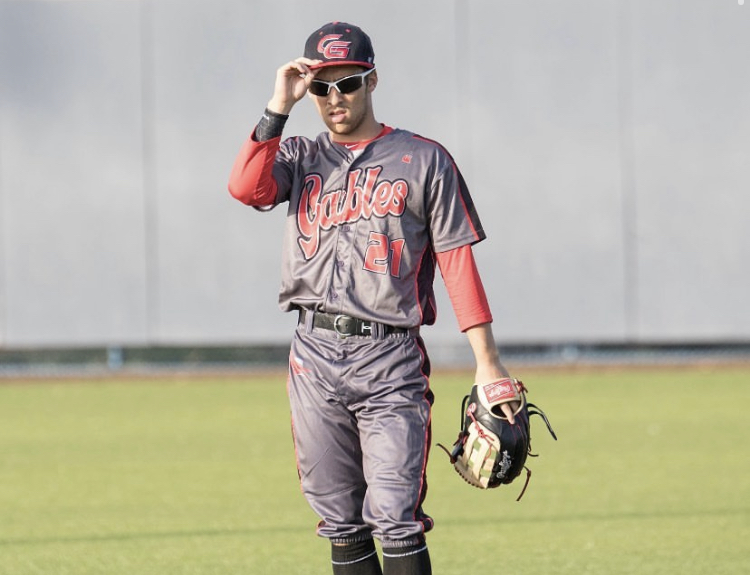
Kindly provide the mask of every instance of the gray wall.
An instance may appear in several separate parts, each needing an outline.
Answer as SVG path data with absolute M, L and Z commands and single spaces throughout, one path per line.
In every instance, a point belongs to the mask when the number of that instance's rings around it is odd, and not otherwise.
M 270 98 L 276 67 L 299 54 L 306 37 L 317 25 L 335 19 L 357 22 L 374 38 L 380 81 L 375 97 L 378 120 L 439 140 L 457 157 L 491 237 L 475 249 L 496 319 L 494 332 L 501 342 L 712 342 L 750 339 L 750 198 L 750 8 L 732 0 L 529 0 L 314 1 L 8 1 L 0 0 L 0 347 L 156 344 L 231 344 L 287 341 L 293 320 L 276 308 L 282 211 L 261 215 L 229 198 L 225 185 L 234 156 Z M 426 336 L 436 342 L 461 341 L 450 306 L 440 287 L 441 318 Z M 296 108 L 286 132 L 313 135 L 323 127 L 307 100 Z

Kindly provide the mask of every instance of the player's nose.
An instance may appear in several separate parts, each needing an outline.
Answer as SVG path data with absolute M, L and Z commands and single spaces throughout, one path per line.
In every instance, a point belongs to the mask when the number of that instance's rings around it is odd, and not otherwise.
M 334 103 L 335 103 L 339 102 L 343 100 L 343 96 L 342 95 L 335 87 L 331 87 L 328 93 L 327 97 L 329 102 Z

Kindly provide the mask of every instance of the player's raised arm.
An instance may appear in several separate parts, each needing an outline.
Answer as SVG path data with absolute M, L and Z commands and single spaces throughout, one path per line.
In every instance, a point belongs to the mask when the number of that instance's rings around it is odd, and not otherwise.
M 291 109 L 305 94 L 315 75 L 311 67 L 320 61 L 302 57 L 278 67 L 273 95 L 260 121 L 236 157 L 230 176 L 228 188 L 233 197 L 248 205 L 259 207 L 270 207 L 276 202 L 277 184 L 272 173 L 274 159 L 278 150 L 280 137 Z

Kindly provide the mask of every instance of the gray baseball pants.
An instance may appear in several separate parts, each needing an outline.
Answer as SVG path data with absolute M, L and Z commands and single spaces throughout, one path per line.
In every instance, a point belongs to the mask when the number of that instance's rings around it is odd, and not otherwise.
M 288 385 L 295 449 L 302 490 L 311 507 L 320 518 L 317 530 L 319 535 L 340 544 L 377 537 L 385 547 L 409 546 L 424 540 L 424 533 L 432 528 L 433 522 L 421 509 L 427 489 L 425 474 L 430 445 L 432 393 L 429 387 L 429 361 L 419 334 L 384 334 L 377 327 L 371 337 L 353 336 L 342 339 L 333 331 L 312 327 L 312 313 L 305 322 L 297 326 L 291 346 Z

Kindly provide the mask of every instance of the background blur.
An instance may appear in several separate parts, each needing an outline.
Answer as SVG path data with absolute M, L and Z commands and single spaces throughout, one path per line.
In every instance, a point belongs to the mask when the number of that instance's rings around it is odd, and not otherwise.
M 285 346 L 295 320 L 276 308 L 283 209 L 263 215 L 231 199 L 226 188 L 230 166 L 271 96 L 276 67 L 300 55 L 307 35 L 324 22 L 341 19 L 361 25 L 373 38 L 380 81 L 374 98 L 378 120 L 440 141 L 453 153 L 469 184 L 490 238 L 475 249 L 495 317 L 494 332 L 501 345 L 560 349 L 574 356 L 588 346 L 742 347 L 750 342 L 750 59 L 750 7 L 741 0 L 421 0 L 417 1 L 165 0 L 0 0 L 0 348 L 8 362 L 31 350 L 107 349 L 110 363 L 120 362 L 129 349 Z M 466 349 L 439 280 L 439 324 L 424 331 L 429 344 L 443 350 Z M 310 102 L 304 100 L 294 111 L 285 133 L 315 136 L 323 127 Z

